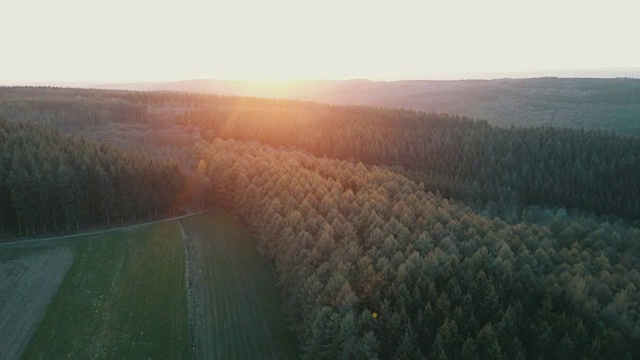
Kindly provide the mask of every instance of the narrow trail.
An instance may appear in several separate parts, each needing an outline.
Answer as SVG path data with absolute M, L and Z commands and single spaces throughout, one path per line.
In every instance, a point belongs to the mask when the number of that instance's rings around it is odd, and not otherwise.
M 185 250 L 185 256 L 186 260 L 185 269 L 185 277 L 187 292 L 187 303 L 188 313 L 189 329 L 191 340 L 191 347 L 192 351 L 191 356 L 192 360 L 198 359 L 198 343 L 196 333 L 196 324 L 197 320 L 195 312 L 195 297 L 194 288 L 195 276 L 192 256 L 193 258 L 192 250 L 190 246 L 188 237 L 181 222 L 177 221 L 181 232 L 181 240 Z
M 179 220 L 203 213 L 207 213 L 210 211 L 201 211 L 194 213 L 189 213 L 184 215 L 168 218 L 146 222 L 137 224 L 118 227 L 95 231 L 83 232 L 75 234 L 42 238 L 27 240 L 20 240 L 8 242 L 0 242 L 0 247 L 4 246 L 48 241 L 72 238 L 93 235 L 97 235 L 117 231 L 133 229 L 150 225 L 165 222 Z

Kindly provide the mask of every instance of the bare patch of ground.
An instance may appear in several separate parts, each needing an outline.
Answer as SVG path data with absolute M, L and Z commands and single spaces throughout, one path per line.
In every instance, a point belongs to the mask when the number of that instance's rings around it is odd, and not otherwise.
M 0 359 L 19 359 L 22 355 L 34 332 L 37 328 L 58 288 L 71 265 L 73 256 L 70 250 L 64 246 L 39 253 L 18 258 L 0 263 Z

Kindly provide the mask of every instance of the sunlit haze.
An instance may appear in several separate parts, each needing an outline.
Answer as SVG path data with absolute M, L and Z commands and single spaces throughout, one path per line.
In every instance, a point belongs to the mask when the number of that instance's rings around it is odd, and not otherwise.
M 286 0 L 264 1 L 181 1 L 5 0 L 0 7 L 0 33 L 2 37 L 0 64 L 0 82 L 160 81 L 207 78 L 230 79 L 340 79 L 361 78 L 380 79 L 481 77 L 489 73 L 543 73 L 556 70 L 640 68 L 640 49 L 637 45 L 639 7 L 635 1 L 614 0 L 606 2 L 545 0 L 528 2 L 495 0 L 477 1 L 301 1 Z

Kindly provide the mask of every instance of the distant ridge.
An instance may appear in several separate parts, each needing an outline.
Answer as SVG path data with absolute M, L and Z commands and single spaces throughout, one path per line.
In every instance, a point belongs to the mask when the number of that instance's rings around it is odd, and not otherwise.
M 626 135 L 640 135 L 640 79 L 626 78 L 586 78 L 541 77 L 537 78 L 506 78 L 490 80 L 425 80 L 375 81 L 359 79 L 349 80 L 267 81 L 191 80 L 159 83 L 103 84 L 95 87 L 107 89 L 184 91 L 230 95 L 306 100 L 337 104 L 349 104 L 401 108 L 438 113 L 446 113 L 482 119 L 499 126 L 554 126 L 604 130 Z M 604 74 L 601 69 L 597 74 Z M 640 78 L 640 69 L 637 74 Z
M 45 85 L 88 88 L 151 91 L 179 91 L 241 96 L 294 99 L 344 105 L 361 105 L 407 109 L 437 113 L 446 113 L 485 120 L 497 126 L 552 126 L 603 130 L 624 135 L 640 136 L 640 80 L 632 77 L 640 77 L 639 69 L 584 70 L 566 71 L 558 75 L 571 76 L 581 76 L 590 71 L 591 77 L 554 77 L 518 78 L 516 74 L 500 74 L 514 76 L 488 80 L 420 80 L 376 81 L 364 79 L 340 80 L 257 81 L 210 79 L 199 79 L 165 82 L 95 83 L 34 83 L 30 85 Z M 599 78 L 598 76 L 610 76 L 625 75 L 626 77 Z

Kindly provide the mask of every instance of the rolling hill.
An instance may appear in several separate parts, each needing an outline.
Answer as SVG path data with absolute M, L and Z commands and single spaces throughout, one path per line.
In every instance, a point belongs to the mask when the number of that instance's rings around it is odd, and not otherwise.
M 374 81 L 364 80 L 330 81 L 257 82 L 212 80 L 193 80 L 163 83 L 101 84 L 96 87 L 108 89 L 190 91 L 216 94 L 301 99 L 337 104 L 350 104 L 401 108 L 439 113 L 446 113 L 487 120 L 491 124 L 506 127 L 513 126 L 552 126 L 604 130 L 624 135 L 640 136 L 640 79 L 620 78 L 605 79 L 585 78 L 549 78 L 442 81 Z
M 178 205 L 223 208 L 241 219 L 248 231 L 230 217 L 185 219 L 140 248 L 133 241 L 120 252 L 137 254 L 148 267 L 169 265 L 182 281 L 173 283 L 178 290 L 185 285 L 192 311 L 200 321 L 191 328 L 192 349 L 200 353 L 230 354 L 279 353 L 309 359 L 538 359 L 553 353 L 556 358 L 632 359 L 640 355 L 640 282 L 639 215 L 640 138 L 598 131 L 550 127 L 502 127 L 460 116 L 378 107 L 321 104 L 307 101 L 226 96 L 181 92 L 46 88 L 0 88 L 0 114 L 5 118 L 0 135 L 7 147 L 1 166 L 6 176 L 0 191 L 19 208 L 44 202 L 17 194 L 60 193 L 37 182 L 18 181 L 60 166 L 61 153 L 70 153 L 69 162 L 87 158 L 78 173 L 90 173 L 89 163 L 104 167 L 103 181 L 78 193 L 93 199 L 112 183 L 125 183 L 121 204 L 139 203 L 140 212 L 121 206 L 115 210 L 135 219 L 155 214 L 153 177 L 166 184 L 167 172 L 137 171 L 122 177 L 108 165 L 122 152 L 146 156 L 145 165 L 170 155 L 186 177 Z M 18 220 L 15 206 L 5 206 L 0 219 L 8 236 L 24 236 L 18 224 L 32 223 L 28 236 L 39 236 L 54 219 L 66 220 L 67 214 L 48 218 L 25 211 Z M 78 277 L 68 285 L 85 251 L 70 247 L 74 261 L 65 276 L 64 260 L 56 273 L 63 281 L 49 308 L 54 309 L 61 293 L 82 298 L 92 284 Z M 104 255 L 97 242 L 86 243 L 96 260 L 85 264 L 114 268 L 119 247 Z M 132 273 L 149 274 L 149 289 L 135 293 L 122 308 L 141 303 L 156 290 L 157 277 L 144 268 Z M 283 310 L 271 330 L 261 330 L 261 314 Z M 91 162 L 85 151 L 53 152 L 53 143 L 92 150 L 98 160 Z M 137 341 L 118 350 L 144 355 L 149 347 Z M 635 98 L 611 93 L 610 103 L 633 106 Z M 176 264 L 184 264 L 178 240 L 187 245 L 187 275 Z M 34 163 L 22 178 L 17 173 L 30 153 Z M 1 258 L 6 269 L 16 268 L 16 254 Z M 23 261 L 46 265 L 48 257 L 26 257 Z M 184 302 L 184 290 L 162 300 Z M 174 251 L 152 252 L 162 241 Z M 88 270 L 94 281 L 110 273 Z M 265 333 L 273 334 L 284 345 L 279 349 Z M 35 344 L 45 344 L 53 338 L 36 336 Z M 55 328 L 59 322 L 45 315 L 44 322 Z M 87 312 L 104 313 L 100 302 Z M 126 263 L 122 270 L 137 268 L 138 262 Z M 208 303 L 214 314 L 198 312 Z M 10 343 L 11 354 L 24 342 Z M 283 320 L 297 339 L 287 336 Z M 166 339 L 185 336 L 156 333 Z M 32 273 L 18 270 L 13 277 Z M 110 281 L 100 281 L 103 291 Z M 124 292 L 137 288 L 123 285 Z M 160 261 L 165 254 L 173 261 Z

